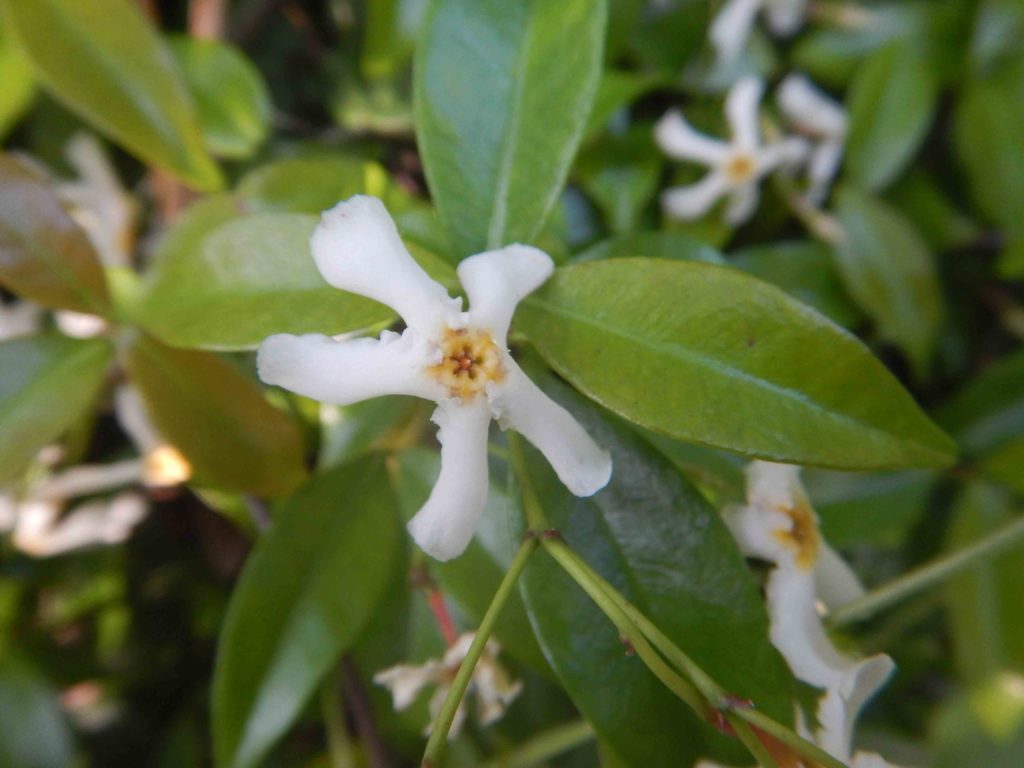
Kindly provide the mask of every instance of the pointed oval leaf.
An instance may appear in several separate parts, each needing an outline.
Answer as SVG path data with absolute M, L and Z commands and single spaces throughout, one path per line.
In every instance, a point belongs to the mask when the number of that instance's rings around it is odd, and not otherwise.
M 78 341 L 55 335 L 42 335 L 0 343 L 0 486 L 20 472 L 47 443 L 56 439 L 82 417 L 97 397 L 113 355 L 113 349 L 103 340 Z
M 196 105 L 199 124 L 207 148 L 215 155 L 231 158 L 245 158 L 254 153 L 266 138 L 270 125 L 272 109 L 269 93 L 260 73 L 241 51 L 220 41 L 178 36 L 170 40 L 170 48 L 181 70 Z
M 309 239 L 319 220 L 315 216 L 286 213 L 262 213 L 234 218 L 226 201 L 219 208 L 222 218 L 212 209 L 202 213 L 211 227 L 197 226 L 186 235 L 167 242 L 147 280 L 138 320 L 153 334 L 175 346 L 212 349 L 251 349 L 273 333 L 324 333 L 333 335 L 362 328 L 390 319 L 395 313 L 377 302 L 334 288 L 319 273 L 310 252 Z
M 600 77 L 606 8 L 603 0 L 448 0 L 434 3 L 420 37 L 415 64 L 415 102 L 417 137 L 431 191 L 457 253 L 466 255 L 514 242 L 530 242 L 537 234 L 560 193 L 587 122 Z
M 883 337 L 902 348 L 920 374 L 926 372 L 938 334 L 943 314 L 942 297 L 933 255 L 924 240 L 911 223 L 896 210 L 880 200 L 850 187 L 842 187 L 837 194 L 837 212 L 845 235 L 835 250 L 838 270 L 849 293 L 874 322 Z
M 51 308 L 72 310 L 103 315 L 108 314 L 110 298 L 100 261 L 86 234 L 64 209 L 40 172 L 15 156 L 0 154 L 0 283 L 19 295 Z
M 753 700 L 758 708 L 785 722 L 792 717 L 792 677 L 768 638 L 768 620 L 754 580 L 720 516 L 671 465 L 635 435 L 604 420 L 593 407 L 584 406 L 561 386 L 544 386 L 577 416 L 597 442 L 612 453 L 614 470 L 609 486 L 588 499 L 570 496 L 538 452 L 522 443 L 524 460 L 517 468 L 525 497 L 538 499 L 548 518 L 572 548 L 732 694 Z M 693 765 L 697 756 L 736 756 L 725 739 L 664 687 L 636 655 L 628 655 L 612 623 L 552 559 L 538 554 L 527 568 L 521 589 L 540 644 L 571 697 L 601 737 L 630 766 Z
M 127 0 L 0 0 L 8 29 L 26 55 L 39 82 L 62 103 L 146 161 L 162 167 L 196 188 L 207 190 L 221 186 L 221 173 L 204 149 L 195 110 L 172 55 L 134 2 Z
M 850 469 L 891 468 L 949 463 L 955 451 L 950 439 L 928 420 L 901 385 L 857 339 L 773 286 L 730 268 L 695 262 L 635 258 L 590 262 L 561 268 L 543 289 L 523 303 L 517 315 L 519 326 L 548 362 L 583 392 L 627 419 L 669 436 L 769 459 Z
M 213 719 L 215 763 L 221 768 L 249 768 L 256 765 L 295 720 L 323 677 L 357 638 L 372 615 L 388 582 L 401 545 L 397 509 L 382 457 L 373 455 L 321 475 L 278 509 L 273 525 L 250 556 L 233 596 L 220 640 L 213 686 Z
M 31 104 L 36 91 L 30 68 L 22 55 L 15 48 L 4 31 L 0 22 L 0 81 L 5 85 L 0 91 L 0 138 L 4 137 L 8 131 L 21 117 Z
M 197 484 L 218 489 L 267 495 L 281 495 L 294 490 L 306 477 L 301 433 L 294 421 L 268 403 L 260 386 L 227 361 L 211 353 L 171 349 L 148 337 L 139 337 L 127 350 L 125 364 L 135 384 L 141 392 L 150 416 L 162 435 L 180 450 L 192 465 Z

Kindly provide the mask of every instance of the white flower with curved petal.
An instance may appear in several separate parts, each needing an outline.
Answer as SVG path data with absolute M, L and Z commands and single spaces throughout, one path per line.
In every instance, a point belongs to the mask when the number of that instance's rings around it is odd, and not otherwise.
M 667 189 L 662 196 L 662 205 L 667 214 L 676 218 L 691 219 L 703 216 L 721 197 L 728 196 L 730 200 L 726 212 L 726 221 L 735 226 L 749 219 L 756 209 L 760 196 L 758 185 L 761 179 L 780 166 L 799 161 L 805 156 L 807 148 L 803 139 L 792 137 L 766 144 L 761 143 L 759 123 L 759 106 L 764 84 L 756 78 L 744 78 L 732 86 L 726 98 L 725 111 L 731 134 L 731 141 L 725 141 L 705 136 L 690 126 L 678 110 L 672 110 L 660 119 L 655 127 L 655 139 L 662 150 L 672 158 L 695 161 L 707 165 L 711 170 L 703 179 L 695 184 Z
M 374 197 L 356 196 L 324 213 L 310 243 L 319 272 L 330 284 L 391 306 L 408 326 L 402 334 L 384 331 L 379 338 L 337 340 L 321 335 L 274 335 L 264 341 L 257 356 L 260 379 L 325 403 L 344 405 L 387 394 L 413 395 L 438 403 L 431 420 L 439 427 L 442 463 L 440 475 L 426 503 L 407 525 L 412 537 L 425 552 L 442 561 L 457 556 L 469 544 L 486 501 L 488 491 L 487 440 L 490 421 L 497 418 L 502 428 L 514 428 L 542 452 L 564 484 L 577 496 L 589 496 L 608 484 L 612 461 L 567 411 L 554 402 L 526 377 L 507 350 L 507 331 L 517 303 L 547 280 L 554 268 L 550 256 L 535 248 L 518 244 L 468 257 L 459 264 L 457 273 L 471 303 L 468 313 L 411 258 L 383 204 Z
M 808 78 L 799 74 L 789 74 L 779 87 L 775 96 L 780 109 L 795 129 L 815 142 L 807 160 L 807 172 L 809 183 L 807 198 L 816 205 L 820 205 L 827 197 L 829 186 L 840 165 L 848 132 L 848 121 L 846 113 L 840 105 L 812 84 Z
M 767 25 L 772 33 L 779 37 L 787 37 L 796 32 L 803 23 L 806 17 L 807 0 L 727 0 L 711 24 L 709 30 L 710 41 L 718 53 L 719 61 L 729 63 L 738 58 L 746 45 L 756 16 L 761 10 L 765 14 Z
M 474 633 L 464 633 L 446 652 L 441 660 L 431 659 L 420 665 L 402 664 L 377 673 L 373 680 L 391 690 L 395 711 L 401 711 L 409 707 L 426 687 L 437 686 L 428 704 L 431 720 L 423 734 L 428 735 L 437 719 L 458 669 L 465 659 L 474 638 Z M 480 724 L 486 726 L 500 719 L 507 707 L 522 691 L 522 682 L 513 680 L 497 659 L 501 648 L 495 640 L 488 640 L 474 670 L 467 693 L 475 696 L 477 704 L 477 717 Z M 457 737 L 465 718 L 464 705 L 460 702 L 449 733 L 449 738 Z

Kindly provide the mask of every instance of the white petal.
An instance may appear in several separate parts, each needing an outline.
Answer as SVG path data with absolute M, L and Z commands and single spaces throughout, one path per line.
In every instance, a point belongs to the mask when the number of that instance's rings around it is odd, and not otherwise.
M 809 159 L 808 172 L 809 188 L 807 194 L 809 199 L 816 205 L 822 204 L 828 195 L 829 185 L 835 176 L 841 162 L 844 147 L 842 139 L 833 141 L 823 141 L 814 149 Z
M 101 465 L 79 465 L 44 480 L 34 488 L 32 494 L 34 498 L 60 501 L 108 490 L 140 481 L 142 476 L 142 460 L 132 459 Z
M 864 590 L 859 580 L 850 567 L 826 542 L 822 541 L 819 546 L 818 560 L 815 571 L 817 597 L 831 611 L 863 596 Z
M 488 490 L 487 443 L 490 412 L 483 398 L 477 397 L 474 401 L 464 405 L 457 400 L 443 403 L 435 410 L 431 418 L 439 427 L 437 438 L 441 445 L 441 471 L 428 500 L 408 524 L 407 529 L 423 551 L 440 561 L 452 559 L 463 552 L 471 539 L 486 503 Z
M 435 338 L 443 325 L 460 312 L 460 300 L 450 298 L 445 288 L 428 276 L 407 251 L 387 210 L 379 199 L 359 194 L 325 212 L 311 239 L 311 248 L 318 268 L 326 281 L 335 287 L 362 295 L 388 305 L 401 315 L 406 324 L 428 338 Z
M 742 149 L 753 150 L 758 146 L 760 133 L 759 122 L 759 104 L 763 90 L 763 81 L 754 77 L 745 77 L 734 84 L 729 91 L 725 104 L 726 117 L 731 129 L 734 145 Z
M 726 62 L 735 60 L 743 49 L 749 36 L 754 18 L 765 0 L 728 0 L 711 23 L 709 34 L 711 42 L 718 52 L 720 59 Z
M 769 0 L 766 6 L 767 23 L 770 30 L 777 36 L 788 36 L 796 32 L 803 22 L 806 16 L 806 10 L 807 0 Z
M 542 452 L 562 482 L 576 496 L 585 497 L 594 494 L 606 485 L 611 477 L 612 463 L 610 455 L 596 444 L 590 436 L 568 411 L 556 403 L 531 381 L 512 359 L 508 358 L 506 362 L 507 377 L 503 382 L 488 391 L 492 407 L 503 429 L 512 428 L 521 434 Z
M 104 319 L 96 315 L 68 310 L 62 310 L 55 313 L 55 320 L 60 331 L 69 337 L 83 339 L 94 338 L 106 332 L 110 328 Z
M 820 137 L 843 138 L 847 129 L 847 117 L 842 107 L 814 86 L 808 78 L 799 74 L 790 74 L 781 83 L 776 93 L 776 98 L 780 108 L 790 122 L 801 131 Z
M 789 136 L 780 141 L 774 142 L 761 148 L 757 153 L 757 176 L 761 177 L 773 170 L 780 167 L 792 167 L 803 163 L 807 158 L 811 150 L 811 144 L 801 136 Z
M 19 526 L 15 536 L 15 544 L 27 553 L 41 557 L 57 555 L 87 546 L 116 544 L 125 540 L 134 528 L 145 516 L 147 509 L 144 499 L 138 494 L 126 492 L 109 499 L 98 500 L 81 504 L 57 522 L 55 518 L 43 516 L 35 519 L 26 527 Z M 32 515 L 41 509 L 32 508 L 27 512 Z
M 709 137 L 695 130 L 684 118 L 679 110 L 672 109 L 656 123 L 654 130 L 655 139 L 660 148 L 669 156 L 676 159 L 692 160 L 709 165 L 716 165 L 724 161 L 730 151 L 727 143 Z
M 547 280 L 554 270 L 554 263 L 547 254 L 537 248 L 515 244 L 504 248 L 475 255 L 463 260 L 456 271 L 469 299 L 469 324 L 475 327 L 483 327 L 490 331 L 495 342 L 500 347 L 505 348 L 508 327 L 518 302 L 535 290 Z
M 145 455 L 163 446 L 165 442 L 150 419 L 144 403 L 137 389 L 131 385 L 125 384 L 117 387 L 115 394 L 115 414 L 121 428 L 126 432 L 139 452 Z
M 790 563 L 794 558 L 794 552 L 775 533 L 779 531 L 789 531 L 792 527 L 792 521 L 787 515 L 772 508 L 750 504 L 728 508 L 724 513 L 724 520 L 744 555 L 768 561 L 775 564 Z
M 748 503 L 765 508 L 790 507 L 803 499 L 803 491 L 799 477 L 800 469 L 798 465 L 787 464 L 758 460 L 749 463 L 745 469 Z
M 755 212 L 760 199 L 760 193 L 756 182 L 749 182 L 735 187 L 730 195 L 729 203 L 726 209 L 725 218 L 730 225 L 737 226 L 747 221 Z
M 820 727 L 817 740 L 822 748 L 844 761 L 848 761 L 852 747 L 852 739 L 855 722 L 864 706 L 885 683 L 896 668 L 891 658 L 881 653 L 848 665 L 838 684 L 829 688 L 819 703 L 817 716 Z
M 390 691 L 393 699 L 393 706 L 396 711 L 402 711 L 409 707 L 425 687 L 439 682 L 444 677 L 444 670 L 441 664 L 435 660 L 430 660 L 421 665 L 401 664 L 376 673 L 373 678 L 374 683 L 387 687 Z
M 695 219 L 705 214 L 727 191 L 729 186 L 724 176 L 716 172 L 711 172 L 700 181 L 692 185 L 676 187 L 665 190 L 661 197 L 661 206 L 670 217 L 681 219 Z
M 838 653 L 827 636 L 817 612 L 813 573 L 791 565 L 780 565 L 769 576 L 766 588 L 766 597 L 771 624 L 770 629 L 771 641 L 784 657 L 796 677 L 806 683 L 821 688 L 837 687 L 840 683 L 851 661 Z
M 411 328 L 400 334 L 384 332 L 379 339 L 366 338 L 337 341 L 322 335 L 275 335 L 264 340 L 258 351 L 257 364 L 259 376 L 265 382 L 329 404 L 346 405 L 387 394 L 403 394 L 436 400 L 446 395 L 440 384 L 426 373 L 426 367 L 441 363 L 441 352 L 423 339 Z

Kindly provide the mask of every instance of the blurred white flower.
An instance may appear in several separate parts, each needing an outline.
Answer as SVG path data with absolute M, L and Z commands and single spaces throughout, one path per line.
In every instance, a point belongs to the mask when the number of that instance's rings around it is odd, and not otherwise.
M 191 476 L 191 466 L 187 459 L 173 446 L 164 439 L 150 419 L 141 396 L 136 388 L 129 384 L 121 384 L 115 392 L 115 413 L 121 427 L 128 435 L 142 457 L 142 480 L 147 487 L 154 488 L 170 487 L 186 482 Z
M 373 680 L 391 690 L 395 711 L 402 711 L 410 706 L 424 688 L 437 686 L 429 702 L 431 722 L 424 730 L 425 735 L 431 732 L 460 666 L 465 659 L 474 638 L 474 633 L 465 633 L 449 648 L 441 660 L 432 659 L 420 665 L 402 664 L 377 673 Z M 497 659 L 500 649 L 496 641 L 489 639 L 474 670 L 467 695 L 475 695 L 478 721 L 485 726 L 501 718 L 508 706 L 522 690 L 522 682 L 513 680 Z M 465 718 L 464 698 L 456 712 L 448 738 L 457 737 Z
M 131 267 L 135 224 L 138 214 L 138 203 L 123 187 L 103 147 L 95 137 L 86 133 L 77 133 L 69 141 L 65 151 L 69 163 L 80 177 L 75 181 L 58 184 L 58 194 L 70 207 L 70 214 L 85 231 L 104 265 L 108 267 Z
M 468 312 L 415 262 L 403 245 L 392 219 L 379 199 L 358 195 L 326 212 L 311 239 L 312 253 L 322 275 L 331 285 L 390 305 L 408 326 L 401 335 L 386 331 L 378 338 L 336 340 L 322 335 L 273 335 L 259 349 L 258 368 L 262 380 L 329 404 L 344 405 L 387 394 L 413 395 L 438 403 L 431 420 L 439 426 L 442 462 L 441 473 L 427 501 L 407 527 L 422 550 L 442 561 L 458 556 L 469 543 L 486 502 L 488 490 L 487 443 L 490 420 L 520 432 L 544 454 L 566 486 L 576 495 L 587 497 L 607 485 L 612 462 L 571 415 L 531 382 L 508 353 L 506 335 L 516 304 L 544 282 L 554 269 L 550 257 L 535 248 L 516 244 L 470 257 L 459 263 L 458 275 L 472 306 Z
M 848 130 L 848 119 L 843 107 L 813 85 L 809 79 L 799 74 L 790 74 L 781 84 L 776 93 L 776 99 L 783 114 L 798 132 L 810 138 L 815 143 L 807 159 L 807 170 L 809 185 L 807 195 L 809 202 L 819 206 L 827 196 L 830 184 L 840 165 Z
M 710 41 L 715 48 L 720 62 L 727 63 L 734 61 L 742 52 L 749 37 L 756 15 L 763 10 L 769 31 L 779 37 L 786 37 L 795 33 L 804 22 L 806 15 L 807 0 L 726 0 L 719 12 L 710 25 L 709 32 Z
M 732 86 L 725 101 L 725 112 L 732 136 L 730 142 L 711 138 L 697 131 L 689 125 L 678 110 L 672 110 L 660 119 L 655 127 L 655 138 L 662 150 L 671 157 L 699 162 L 710 167 L 709 173 L 695 184 L 667 189 L 662 196 L 662 206 L 669 215 L 683 219 L 693 219 L 705 214 L 720 197 L 730 196 L 725 219 L 734 226 L 748 220 L 756 209 L 760 196 L 758 184 L 765 175 L 782 165 L 799 161 L 806 155 L 807 147 L 803 139 L 792 137 L 766 144 L 761 144 L 758 109 L 763 89 L 763 83 L 755 78 L 744 78 Z
M 63 334 L 72 338 L 85 339 L 97 337 L 107 332 L 109 326 L 105 319 L 96 315 L 69 310 L 60 310 L 54 313 L 55 324 Z
M 36 305 L 28 301 L 20 300 L 9 303 L 0 302 L 0 341 L 9 340 L 33 334 L 40 329 L 42 310 Z
M 0 530 L 10 531 L 12 543 L 20 550 L 35 557 L 47 557 L 90 546 L 115 544 L 125 540 L 146 515 L 148 508 L 145 498 L 138 492 L 124 490 L 111 497 L 94 499 L 73 506 L 72 499 L 111 491 L 139 482 L 143 465 L 136 459 L 102 465 L 83 465 L 55 474 L 47 474 L 32 484 L 26 493 L 0 492 Z
M 812 736 L 816 743 L 838 759 L 849 763 L 855 720 L 864 705 L 886 681 L 895 667 L 891 659 L 883 654 L 857 660 L 838 652 L 828 637 L 819 614 L 819 603 L 832 609 L 859 597 L 864 591 L 849 567 L 820 536 L 818 521 L 799 480 L 799 467 L 755 460 L 747 468 L 747 503 L 726 510 L 725 519 L 744 554 L 775 564 L 766 585 L 771 640 L 799 680 L 826 691 L 819 702 L 817 717 L 819 728 Z M 879 756 L 859 752 L 852 764 L 863 768 L 888 765 Z

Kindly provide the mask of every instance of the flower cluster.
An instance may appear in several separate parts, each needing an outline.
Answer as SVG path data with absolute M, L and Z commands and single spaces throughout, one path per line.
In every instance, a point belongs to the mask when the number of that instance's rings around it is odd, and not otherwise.
M 669 112 L 655 125 L 655 139 L 661 149 L 672 158 L 699 162 L 711 168 L 704 178 L 695 184 L 667 189 L 662 196 L 662 207 L 668 215 L 683 220 L 701 217 L 724 195 L 730 199 L 724 216 L 729 224 L 738 225 L 753 216 L 760 198 L 759 182 L 772 172 L 806 167 L 808 181 L 807 200 L 817 206 L 827 197 L 829 185 L 841 161 L 847 128 L 846 116 L 841 107 L 816 88 L 803 75 L 790 75 L 779 87 L 777 98 L 780 109 L 798 134 L 769 141 L 762 141 L 759 108 L 765 85 L 758 79 L 751 77 L 741 79 L 732 86 L 725 100 L 725 114 L 731 135 L 728 141 L 711 138 L 695 130 L 677 109 Z
M 519 432 L 544 454 L 564 484 L 577 496 L 589 496 L 608 484 L 612 461 L 566 410 L 547 397 L 521 370 L 507 350 L 507 333 L 516 304 L 550 277 L 554 265 L 546 253 L 525 245 L 512 245 L 463 259 L 457 273 L 471 304 L 468 312 L 419 266 L 405 248 L 389 214 L 379 199 L 358 195 L 326 212 L 311 239 L 312 254 L 323 277 L 333 286 L 377 300 L 393 308 L 407 324 L 402 334 L 386 331 L 378 338 L 334 339 L 321 335 L 274 335 L 265 340 L 259 349 L 258 368 L 261 380 L 326 403 L 346 405 L 386 394 L 412 395 L 438 403 L 431 420 L 437 425 L 443 467 L 429 498 L 409 524 L 408 531 L 423 550 L 440 561 L 456 557 L 469 544 L 488 495 L 487 443 L 490 420 Z

